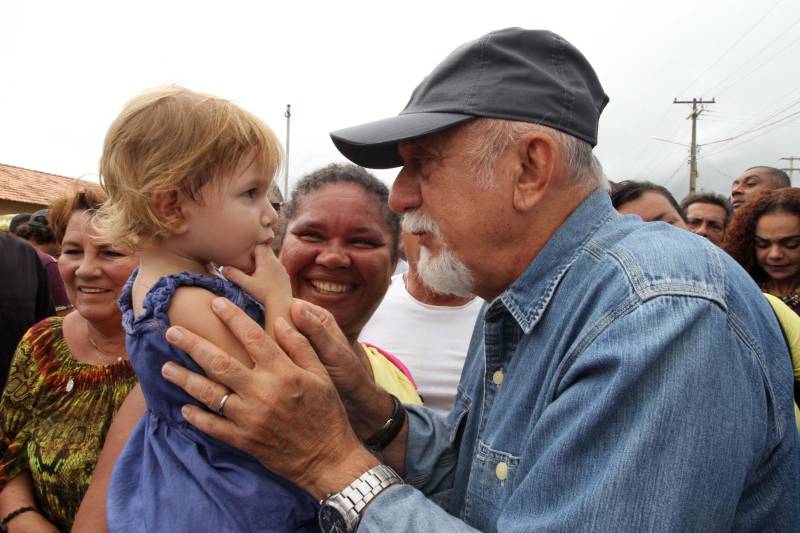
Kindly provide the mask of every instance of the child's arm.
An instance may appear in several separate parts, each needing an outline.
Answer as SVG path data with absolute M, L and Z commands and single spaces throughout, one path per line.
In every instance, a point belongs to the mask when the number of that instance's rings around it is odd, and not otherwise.
M 201 332 L 205 338 L 251 369 L 254 365 L 249 355 L 240 342 L 214 313 L 211 308 L 211 301 L 216 298 L 215 294 L 203 288 L 189 286 L 176 289 L 169 306 L 168 313 L 170 324 L 180 326 L 194 332 Z
M 226 278 L 242 288 L 255 299 L 264 305 L 265 311 L 265 331 L 273 338 L 273 324 L 278 317 L 284 318 L 288 323 L 292 323 L 289 310 L 293 301 L 290 281 L 288 275 L 271 248 L 265 245 L 259 245 L 256 249 L 255 258 L 256 268 L 252 275 L 248 275 L 233 267 L 226 267 L 224 271 Z

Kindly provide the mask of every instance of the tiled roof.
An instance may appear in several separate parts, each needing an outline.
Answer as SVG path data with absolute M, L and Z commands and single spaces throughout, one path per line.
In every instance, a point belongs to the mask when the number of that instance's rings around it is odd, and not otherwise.
M 76 181 L 72 178 L 22 168 L 9 165 L 0 164 L 0 199 L 43 205 L 49 204 L 51 200 L 60 195 Z

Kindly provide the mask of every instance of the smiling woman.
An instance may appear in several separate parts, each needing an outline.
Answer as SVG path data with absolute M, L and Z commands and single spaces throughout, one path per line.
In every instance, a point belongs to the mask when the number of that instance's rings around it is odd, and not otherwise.
M 353 165 L 330 164 L 303 178 L 296 186 L 282 214 L 283 238 L 280 259 L 289 276 L 294 296 L 325 308 L 330 312 L 356 352 L 366 356 L 371 364 L 376 382 L 404 402 L 421 403 L 407 369 L 392 356 L 372 346 L 357 342 L 359 334 L 382 300 L 388 288 L 398 259 L 399 217 L 388 208 L 388 188 L 364 169 Z
M 13 360 L 7 386 L 0 401 L 0 516 L 12 524 L 11 531 L 68 531 L 87 488 L 113 416 L 137 380 L 127 358 L 117 297 L 138 261 L 129 251 L 110 247 L 98 242 L 90 224 L 93 211 L 106 197 L 98 188 L 86 186 L 57 200 L 50 207 L 51 224 L 62 247 L 59 269 L 75 311 L 64 317 L 51 317 L 33 326 L 21 341 Z

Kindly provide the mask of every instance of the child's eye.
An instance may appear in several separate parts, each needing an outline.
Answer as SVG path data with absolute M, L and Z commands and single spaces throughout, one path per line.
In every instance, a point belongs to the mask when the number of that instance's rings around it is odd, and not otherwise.
M 61 254 L 64 255 L 77 255 L 82 253 L 82 249 L 72 248 L 69 248 L 62 250 Z
M 244 197 L 245 196 L 252 199 L 256 197 L 256 194 L 258 189 L 256 188 L 251 188 L 244 193 Z

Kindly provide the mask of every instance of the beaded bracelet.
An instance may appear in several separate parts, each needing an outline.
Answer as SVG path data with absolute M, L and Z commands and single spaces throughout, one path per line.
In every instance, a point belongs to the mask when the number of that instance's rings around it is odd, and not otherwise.
M 0 522 L 0 533 L 7 533 L 8 530 L 7 525 L 11 520 L 24 513 L 29 511 L 38 512 L 37 508 L 33 506 L 23 506 L 11 512 L 4 517 Z

